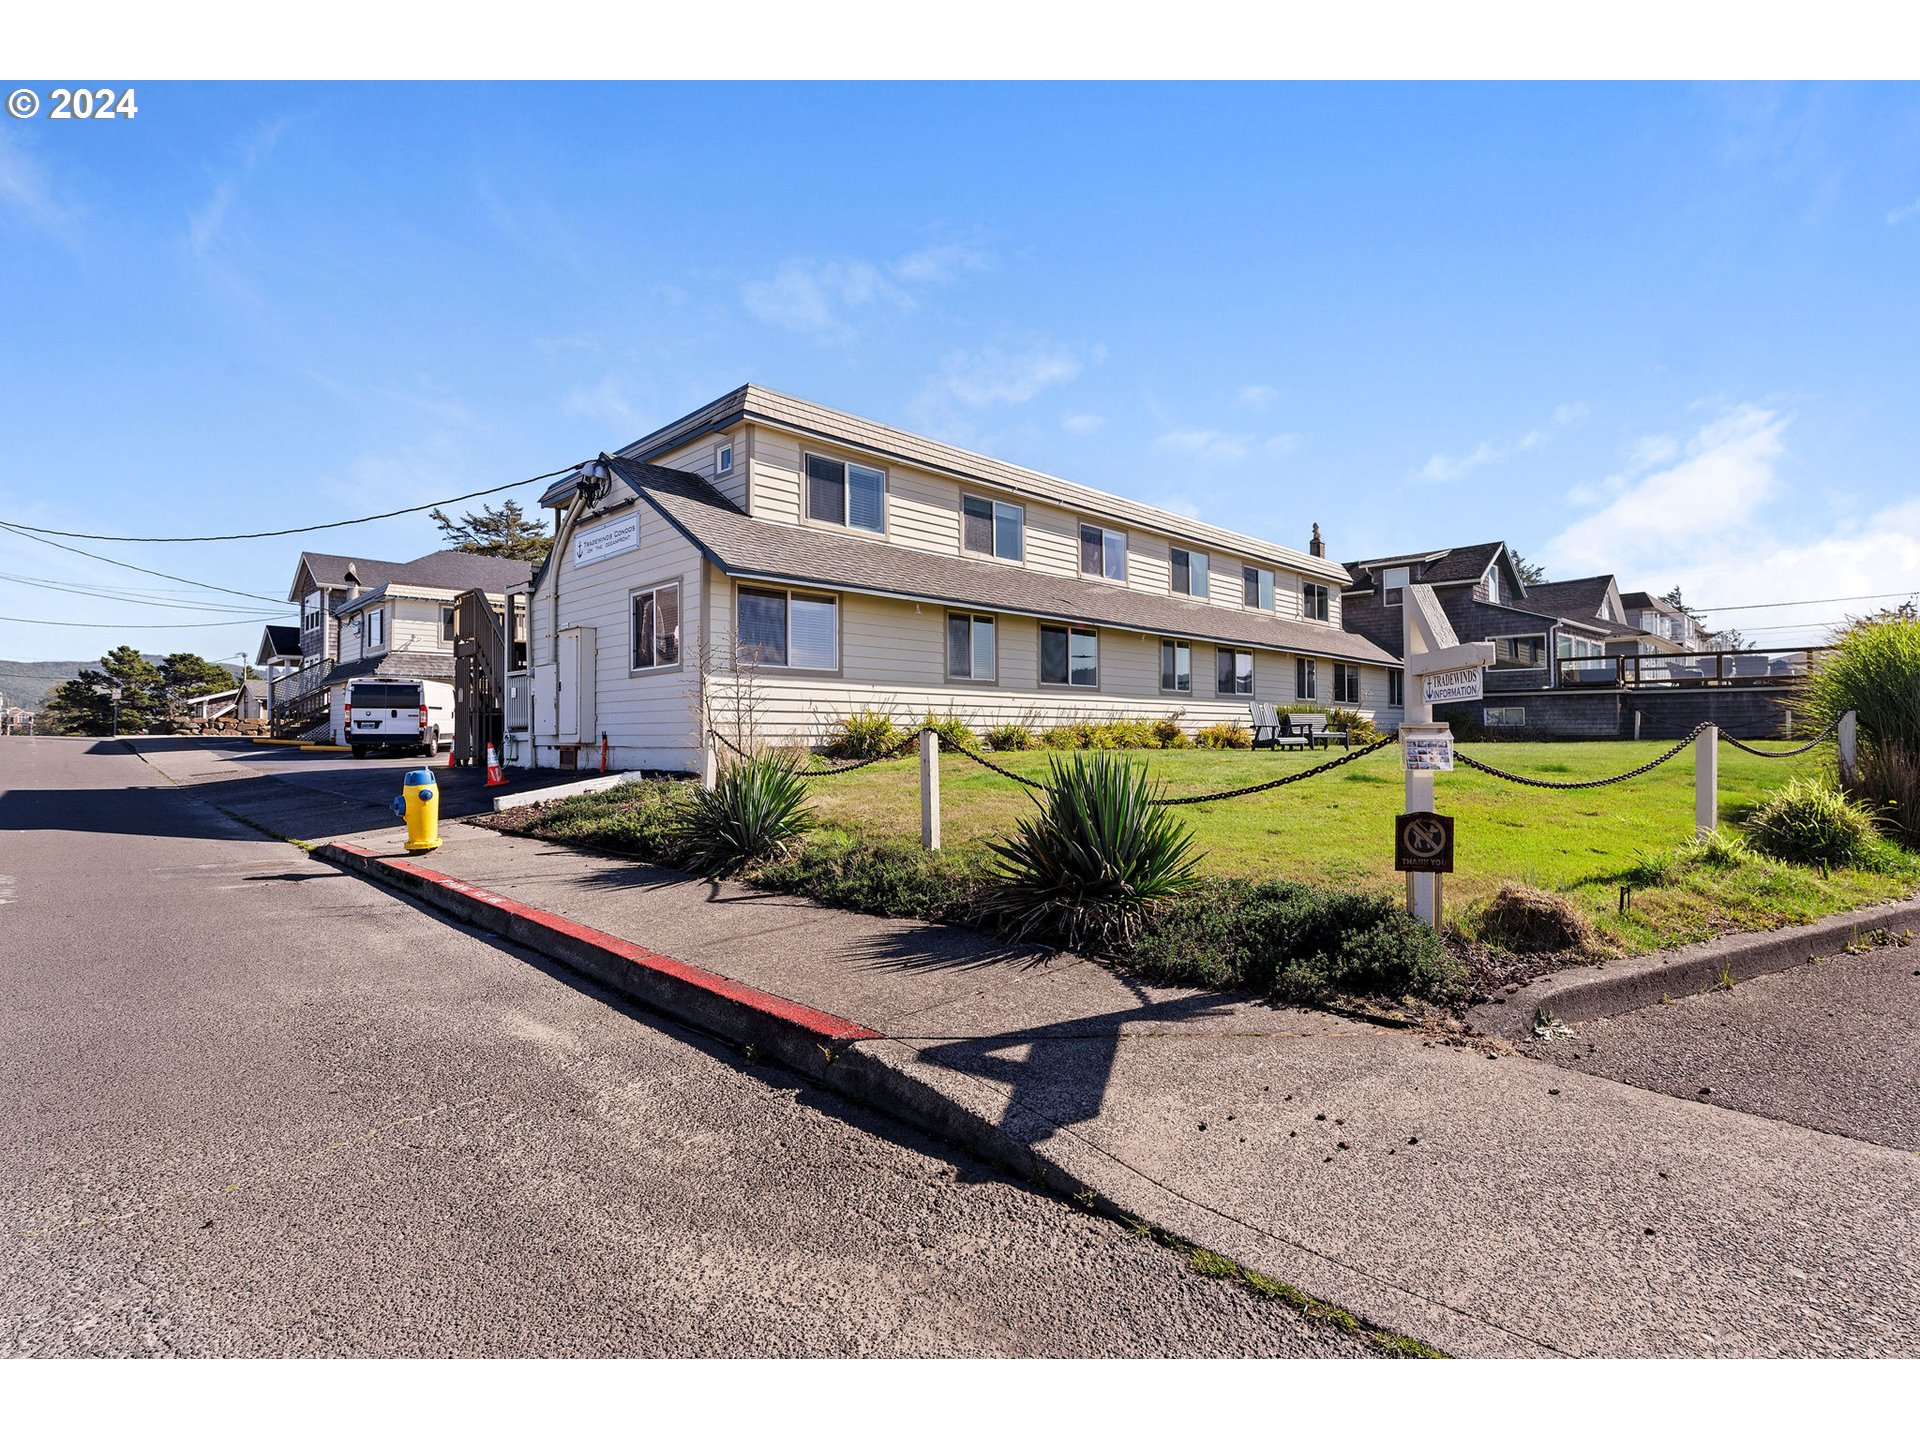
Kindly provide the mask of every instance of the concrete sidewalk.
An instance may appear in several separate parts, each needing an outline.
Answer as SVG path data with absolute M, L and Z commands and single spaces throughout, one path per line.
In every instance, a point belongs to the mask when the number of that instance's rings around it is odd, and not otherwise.
M 1913 1154 L 1645 1090 L 1486 1048 L 1213 994 L 1147 987 L 1083 959 L 1003 946 L 971 932 L 875 919 L 456 824 L 441 849 L 419 860 L 433 869 L 881 1033 L 856 1045 L 860 1057 L 1044 1161 L 1043 1170 L 1150 1221 L 1374 1321 L 1460 1355 L 1871 1355 L 1920 1353 L 1920 1220 L 1913 1209 L 1920 1164 Z M 147 757 L 164 773 L 271 832 L 311 841 L 330 834 L 398 856 L 401 831 L 373 806 L 297 790 L 263 776 L 236 780 L 234 761 L 176 750 Z

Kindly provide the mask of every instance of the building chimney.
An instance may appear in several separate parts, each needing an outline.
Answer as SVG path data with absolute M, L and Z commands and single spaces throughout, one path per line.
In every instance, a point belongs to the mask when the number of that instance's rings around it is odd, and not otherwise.
M 1312 535 L 1309 548 L 1310 554 L 1317 558 L 1326 558 L 1326 544 L 1322 538 L 1319 524 L 1315 522 L 1312 527 Z
M 346 600 L 350 602 L 358 598 L 361 593 L 361 584 L 355 567 L 350 563 L 345 572 L 344 578 L 348 586 Z

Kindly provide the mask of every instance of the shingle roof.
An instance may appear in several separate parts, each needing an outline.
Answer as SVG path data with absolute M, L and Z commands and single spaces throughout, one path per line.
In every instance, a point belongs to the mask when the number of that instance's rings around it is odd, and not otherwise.
M 1112 517 L 1139 528 L 1326 578 L 1343 579 L 1338 565 L 1305 552 L 1234 532 L 1162 509 L 976 453 L 749 383 L 617 451 L 620 458 L 649 461 L 705 433 L 721 430 L 745 419 L 844 443 L 936 473 L 971 480 L 1084 513 Z M 578 475 L 558 479 L 541 497 L 541 506 L 550 506 L 572 494 Z
M 338 664 L 327 675 L 324 684 L 330 686 L 374 675 L 399 679 L 422 679 L 452 681 L 454 677 L 454 656 L 449 652 L 401 650 Z
M 496 594 L 530 579 L 533 567 L 530 562 L 450 550 L 437 551 L 405 563 L 304 551 L 299 560 L 317 584 L 338 586 L 356 583 L 367 588 L 387 583 L 411 584 L 429 588 L 458 590 L 479 589 Z M 297 601 L 301 595 L 290 592 L 289 601 Z M 346 573 L 352 568 L 352 580 Z
M 1369 573 L 1395 566 L 1425 564 L 1424 572 L 1416 577 L 1421 583 L 1433 584 L 1466 583 L 1477 581 L 1505 545 L 1497 541 L 1437 550 L 1351 562 L 1346 565 L 1354 589 L 1370 585 Z
M 292 625 L 269 625 L 263 627 L 262 641 L 256 656 L 256 664 L 270 664 L 276 656 L 296 656 L 301 654 L 301 637 L 299 627 Z
M 1049 574 L 1022 567 L 929 553 L 897 545 L 750 518 L 699 476 L 632 461 L 614 460 L 619 477 L 644 498 L 724 572 L 733 577 L 805 584 L 1136 630 L 1165 635 L 1385 665 L 1398 663 L 1371 641 L 1326 625 L 1285 619 L 1269 614 L 1142 592 L 1106 582 Z

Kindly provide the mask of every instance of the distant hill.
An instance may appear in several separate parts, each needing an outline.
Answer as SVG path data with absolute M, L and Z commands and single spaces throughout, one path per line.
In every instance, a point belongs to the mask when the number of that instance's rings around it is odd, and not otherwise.
M 83 660 L 33 661 L 0 660 L 0 696 L 4 696 L 5 704 L 37 711 L 50 691 L 63 682 L 77 677 L 81 669 L 99 669 L 99 658 L 95 657 Z M 150 655 L 145 658 L 157 664 L 164 656 Z M 237 667 L 230 664 L 225 667 L 237 673 Z

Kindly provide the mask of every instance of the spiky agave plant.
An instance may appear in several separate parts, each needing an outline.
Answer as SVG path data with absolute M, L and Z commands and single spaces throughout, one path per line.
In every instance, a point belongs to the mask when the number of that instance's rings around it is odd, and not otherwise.
M 1129 945 L 1153 905 L 1181 894 L 1198 884 L 1198 860 L 1190 830 L 1158 803 L 1161 789 L 1150 782 L 1146 765 L 1105 751 L 1050 758 L 1050 776 L 1037 813 L 1020 819 L 1012 838 L 988 842 L 998 861 L 994 880 L 982 905 L 984 916 L 1015 939 L 1042 935 L 1073 948 L 1114 952 Z
M 800 756 L 790 751 L 768 750 L 722 768 L 711 791 L 693 790 L 675 828 L 675 838 L 690 867 L 710 876 L 730 873 L 753 861 L 783 853 L 789 843 L 813 825 L 807 805 L 807 785 Z

